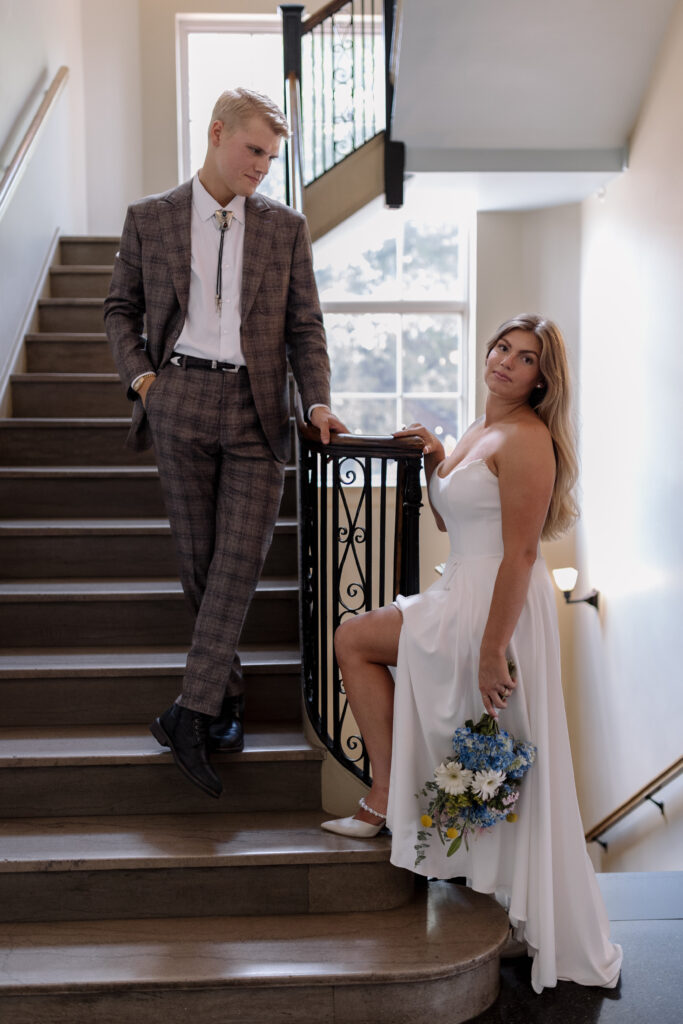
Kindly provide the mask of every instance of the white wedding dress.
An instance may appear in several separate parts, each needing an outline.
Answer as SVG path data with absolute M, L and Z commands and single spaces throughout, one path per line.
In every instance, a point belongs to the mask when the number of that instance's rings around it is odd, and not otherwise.
M 498 719 L 501 728 L 537 746 L 537 759 L 523 780 L 515 824 L 504 821 L 478 835 L 449 858 L 434 829 L 425 859 L 415 868 L 416 833 L 428 799 L 416 796 L 442 759 L 452 753 L 452 733 L 468 719 L 478 720 L 484 710 L 478 688 L 479 648 L 503 551 L 498 480 L 482 459 L 454 468 L 444 479 L 435 472 L 430 481 L 430 496 L 447 526 L 452 549 L 442 578 L 421 595 L 396 598 L 403 617 L 396 673 L 394 730 L 388 820 L 393 835 L 391 863 L 435 878 L 465 876 L 474 890 L 495 895 L 508 911 L 517 938 L 524 940 L 533 959 L 532 984 L 537 993 L 561 980 L 611 987 L 617 984 L 622 957 L 621 948 L 609 941 L 609 920 L 585 846 L 577 801 L 560 676 L 559 636 L 552 584 L 540 554 L 532 570 L 527 598 L 508 649 L 517 669 L 518 685 Z

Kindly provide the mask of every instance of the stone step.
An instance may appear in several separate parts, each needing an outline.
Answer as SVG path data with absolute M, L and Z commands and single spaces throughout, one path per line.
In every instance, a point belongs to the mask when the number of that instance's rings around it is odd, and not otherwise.
M 78 265 L 113 266 L 120 240 L 118 236 L 63 236 L 60 240 L 60 260 L 62 265 Z
M 0 647 L 50 647 L 190 644 L 194 619 L 177 580 L 128 580 L 99 581 L 8 581 L 0 583 Z M 243 627 L 242 638 L 244 643 L 288 643 L 298 636 L 298 584 L 296 578 L 261 577 Z
M 153 451 L 135 452 L 124 446 L 129 429 L 129 417 L 96 418 L 21 418 L 0 420 L 0 465 L 13 466 L 91 465 L 96 466 L 135 465 L 151 465 L 154 460 Z
M 241 753 L 212 755 L 212 761 L 226 788 L 219 799 L 211 798 L 183 777 L 166 748 L 162 748 L 144 726 L 67 726 L 56 728 L 26 727 L 0 730 L 0 768 L 4 785 L 0 797 L 0 819 L 74 816 L 221 813 L 264 813 L 272 811 L 318 810 L 320 806 L 320 764 L 324 751 L 312 748 L 299 729 L 280 723 L 255 724 L 245 731 L 245 750 Z
M 103 306 L 103 298 L 51 298 L 39 300 L 37 306 L 39 330 L 53 332 L 100 332 L 104 331 Z
M 169 576 L 176 573 L 175 551 L 168 521 L 159 519 L 125 520 L 0 520 L 0 578 L 23 579 L 76 577 L 81 578 L 138 577 L 143 573 L 149 577 Z M 281 518 L 276 525 L 273 543 L 266 560 L 264 574 L 274 576 L 295 575 L 297 571 L 297 524 L 295 518 Z
M 198 1020 L 234 1024 L 409 1024 L 457 1024 L 471 1019 L 492 1004 L 499 990 L 499 953 L 507 934 L 507 916 L 493 899 L 447 882 L 432 882 L 403 907 L 381 912 L 226 918 L 10 924 L 3 927 L 0 961 L 0 1013 L 13 1024 L 93 1024 L 159 1024 L 187 1024 L 188 1014 Z
M 112 265 L 77 265 L 51 267 L 50 272 L 50 292 L 52 298 L 105 298 L 108 294 L 113 269 Z
M 260 810 L 249 814 L 99 816 L 75 818 L 15 819 L 0 821 L 0 922 L 89 920 L 172 917 L 299 914 L 383 910 L 406 904 L 413 892 L 413 875 L 389 864 L 390 840 L 388 835 L 369 840 L 347 839 L 322 831 L 319 824 L 328 816 L 323 812 L 269 812 L 266 819 Z
M 147 723 L 174 700 L 181 688 L 186 659 L 186 648 L 98 648 L 6 649 L 0 650 L 0 704 L 4 726 L 31 726 L 94 725 Z M 300 685 L 301 657 L 298 645 L 262 646 L 241 644 L 240 652 L 246 688 L 245 707 L 246 728 L 258 721 L 299 722 L 301 717 L 301 696 Z M 41 712 L 36 723 L 36 708 Z
M 27 334 L 25 338 L 26 362 L 27 371 L 31 373 L 115 373 L 115 367 L 110 348 L 104 333 L 43 332 Z
M 71 418 L 130 417 L 131 405 L 117 374 L 77 373 L 39 373 L 31 372 L 10 376 L 13 416 L 17 418 L 36 418 L 40 417 Z
M 163 500 L 156 466 L 91 466 L 73 465 L 55 466 L 37 465 L 29 466 L 0 467 L 0 509 L 3 515 L 16 519 L 74 518 L 80 516 L 90 518 L 118 518 L 132 515 L 158 517 L 164 517 Z M 285 483 L 281 512 L 285 516 L 295 516 L 297 507 L 296 468 L 288 465 L 285 470 Z

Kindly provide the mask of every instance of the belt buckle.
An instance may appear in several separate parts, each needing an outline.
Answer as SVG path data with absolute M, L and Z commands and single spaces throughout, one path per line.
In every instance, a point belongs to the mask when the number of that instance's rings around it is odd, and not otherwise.
M 221 371 L 225 373 L 231 373 L 235 374 L 239 372 L 239 367 L 234 365 L 232 367 L 224 366 L 221 367 Z

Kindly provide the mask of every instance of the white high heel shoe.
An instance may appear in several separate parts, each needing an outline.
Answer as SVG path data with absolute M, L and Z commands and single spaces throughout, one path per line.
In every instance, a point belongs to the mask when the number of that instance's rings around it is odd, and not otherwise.
M 321 828 L 332 833 L 353 838 L 370 838 L 376 836 L 384 827 L 386 816 L 378 812 L 366 804 L 365 799 L 361 798 L 358 803 L 362 809 L 380 820 L 377 825 L 362 821 L 352 816 L 326 821 L 321 824 Z

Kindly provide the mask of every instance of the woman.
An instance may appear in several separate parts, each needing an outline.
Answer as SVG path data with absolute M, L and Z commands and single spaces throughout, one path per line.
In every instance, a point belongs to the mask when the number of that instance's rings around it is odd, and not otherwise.
M 395 604 L 346 621 L 336 633 L 335 646 L 349 702 L 364 738 L 373 769 L 373 786 L 354 817 L 324 823 L 323 828 L 344 835 L 373 836 L 387 823 L 392 831 L 392 863 L 431 877 L 465 876 L 475 890 L 494 894 L 507 907 L 514 933 L 534 958 L 531 983 L 537 992 L 561 979 L 613 988 L 619 977 L 622 950 L 610 942 L 607 916 L 585 846 L 574 785 L 560 676 L 559 639 L 552 586 L 539 551 L 539 540 L 559 536 L 577 516 L 573 496 L 577 467 L 571 423 L 567 358 L 561 333 L 551 321 L 529 313 L 504 322 L 488 343 L 484 377 L 487 390 L 485 415 L 470 426 L 448 458 L 438 438 L 417 423 L 394 436 L 422 436 L 430 502 L 439 529 L 448 531 L 452 549 L 442 578 L 421 595 L 397 598 Z M 453 729 L 481 716 L 482 707 L 514 736 L 537 745 L 537 758 L 522 784 L 517 823 L 495 825 L 447 859 L 444 847 L 435 839 L 416 868 L 415 842 L 423 807 L 416 795 L 451 750 Z M 516 664 L 514 679 L 508 669 L 508 657 Z M 397 665 L 395 686 L 388 666 Z

